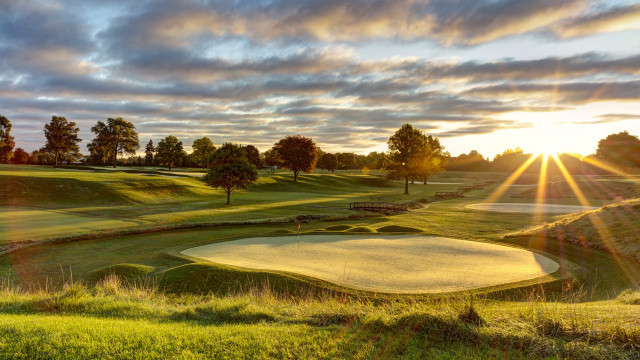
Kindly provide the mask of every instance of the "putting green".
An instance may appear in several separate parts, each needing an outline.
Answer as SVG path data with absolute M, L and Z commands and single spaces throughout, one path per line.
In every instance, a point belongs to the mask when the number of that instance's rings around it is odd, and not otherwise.
M 599 207 L 593 207 L 573 205 L 542 204 L 528 203 L 479 203 L 477 204 L 466 205 L 466 208 L 475 210 L 508 213 L 538 213 L 561 214 L 566 214 L 584 211 L 596 210 Z
M 488 243 L 460 240 L 438 237 L 414 236 L 400 236 L 306 235 L 299 237 L 295 236 L 250 238 L 206 245 L 184 250 L 181 254 L 218 263 L 256 269 L 293 272 L 325 280 L 351 288 L 378 292 L 399 293 L 433 293 L 475 289 L 537 278 L 558 271 L 559 264 L 545 256 L 521 249 Z

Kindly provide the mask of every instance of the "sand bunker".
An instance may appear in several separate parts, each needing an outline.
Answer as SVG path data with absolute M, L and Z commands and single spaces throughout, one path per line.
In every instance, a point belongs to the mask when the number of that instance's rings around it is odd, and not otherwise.
M 325 280 L 348 287 L 365 290 L 394 293 L 434 293 L 479 288 L 536 278 L 558 271 L 559 264 L 539 254 L 517 248 L 485 243 L 437 237 L 415 236 L 391 236 L 308 235 L 299 237 L 299 246 L 297 236 L 250 238 L 206 245 L 184 250 L 182 254 L 218 263 L 256 269 L 287 271 L 306 275 Z
M 597 207 L 593 207 L 570 205 L 542 204 L 528 203 L 480 203 L 476 204 L 467 205 L 466 208 L 475 210 L 508 213 L 537 213 L 560 214 L 565 214 L 584 211 L 588 211 L 598 209 Z

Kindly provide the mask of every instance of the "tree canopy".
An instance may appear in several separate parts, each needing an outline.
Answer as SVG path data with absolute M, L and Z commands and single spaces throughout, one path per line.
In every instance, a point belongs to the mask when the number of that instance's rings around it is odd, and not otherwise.
M 422 179 L 424 184 L 426 184 L 428 177 L 435 173 L 446 170 L 444 169 L 450 155 L 444 151 L 444 146 L 441 145 L 438 138 L 428 135 L 426 138 L 428 149 L 423 155 L 414 160 L 415 162 L 415 174 L 418 178 Z
M 208 172 L 203 179 L 206 184 L 215 188 L 220 188 L 224 189 L 227 195 L 226 205 L 230 204 L 230 196 L 232 191 L 239 189 L 244 189 L 248 185 L 256 181 L 258 177 L 258 174 L 255 166 L 249 162 L 246 156 L 246 151 L 242 146 L 230 143 L 225 143 L 211 155 L 212 168 Z
M 247 160 L 253 165 L 257 167 L 261 166 L 260 165 L 260 155 L 259 151 L 255 146 L 251 145 L 245 145 L 244 149 L 246 153 Z
M 154 156 L 156 149 L 154 146 L 152 139 L 151 138 L 145 147 L 145 165 L 150 166 L 153 164 Z
M 334 172 L 335 170 L 338 166 L 338 161 L 337 156 L 331 153 L 326 153 L 322 155 L 318 161 L 317 166 L 318 168 L 329 171 Z
M 0 163 L 9 163 L 13 157 L 13 149 L 15 146 L 14 137 L 9 134 L 12 128 L 12 124 L 7 117 L 0 115 Z
M 52 116 L 50 123 L 44 125 L 44 133 L 46 140 L 45 146 L 40 150 L 54 154 L 54 165 L 58 165 L 58 160 L 62 157 L 74 158 L 76 159 L 80 157 L 79 148 L 78 143 L 82 141 L 78 136 L 79 128 L 77 127 L 75 122 L 69 122 L 65 117 L 59 116 Z
M 640 167 L 640 139 L 636 136 L 630 134 L 626 131 L 609 135 L 605 138 L 599 141 L 596 153 L 596 157 L 600 159 L 615 165 L 626 168 Z
M 115 118 L 108 118 L 107 122 L 98 121 L 95 126 L 90 129 L 97 136 L 86 146 L 93 157 L 99 157 L 105 160 L 109 157 L 112 161 L 114 169 L 117 164 L 117 155 L 129 154 L 134 155 L 140 146 L 137 133 L 133 124 L 120 117 Z
M 156 149 L 156 160 L 162 165 L 168 166 L 169 170 L 175 165 L 181 163 L 183 156 L 183 146 L 181 141 L 179 141 L 177 137 L 170 135 L 159 142 Z
M 389 160 L 385 168 L 388 172 L 388 177 L 393 178 L 404 178 L 405 182 L 405 189 L 404 194 L 409 194 L 408 187 L 409 177 L 417 173 L 418 163 L 429 157 L 430 149 L 428 139 L 421 131 L 408 124 L 404 124 L 395 134 L 390 137 L 388 141 L 389 151 Z
M 17 148 L 16 148 L 14 152 L 14 156 L 12 160 L 12 163 L 17 164 L 28 164 L 30 159 L 30 154 L 28 153 L 23 149 L 19 147 Z
M 207 137 L 203 137 L 195 140 L 192 145 L 193 150 L 193 154 L 195 161 L 201 164 L 203 168 L 207 168 L 207 163 L 209 158 L 216 148 L 211 140 Z
M 294 174 L 294 182 L 297 181 L 297 178 L 300 171 L 308 173 L 314 171 L 318 158 L 318 153 L 314 141 L 310 138 L 303 137 L 300 135 L 295 135 L 291 136 L 288 136 L 276 143 L 273 148 L 277 153 L 282 167 L 292 170 Z

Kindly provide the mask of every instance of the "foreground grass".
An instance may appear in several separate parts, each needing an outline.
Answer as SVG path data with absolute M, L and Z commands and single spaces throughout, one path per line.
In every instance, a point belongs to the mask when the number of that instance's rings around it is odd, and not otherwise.
M 640 313 L 635 306 L 609 302 L 579 304 L 528 302 L 497 302 L 466 297 L 454 297 L 432 301 L 420 301 L 407 298 L 402 301 L 360 301 L 331 297 L 323 299 L 283 299 L 258 288 L 247 294 L 221 297 L 187 295 L 169 296 L 159 293 L 154 285 L 124 285 L 115 277 L 109 277 L 91 289 L 77 283 L 68 284 L 62 289 L 26 293 L 8 285 L 0 292 L 0 358 L 20 359 L 43 358 L 63 359 L 78 358 L 226 358 L 230 359 L 291 358 L 343 358 L 354 359 L 375 358 L 438 359 L 507 358 L 632 359 L 636 356 L 640 339 Z

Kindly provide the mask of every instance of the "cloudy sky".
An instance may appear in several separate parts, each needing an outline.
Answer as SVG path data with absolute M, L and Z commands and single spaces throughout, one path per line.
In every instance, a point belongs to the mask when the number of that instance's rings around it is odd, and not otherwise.
M 0 113 L 11 120 L 17 145 L 31 151 L 44 145 L 43 125 L 58 114 L 80 125 L 84 153 L 95 121 L 120 116 L 136 124 L 142 143 L 172 134 L 178 136 L 189 149 L 194 139 L 208 135 L 216 145 L 229 141 L 255 145 L 263 152 L 284 135 L 299 134 L 312 137 L 325 151 L 351 151 L 359 153 L 386 149 L 386 139 L 404 123 L 410 123 L 429 134 L 436 135 L 453 155 L 476 149 L 490 158 L 502 150 L 519 146 L 528 152 L 552 150 L 593 154 L 598 139 L 623 129 L 640 136 L 640 3 L 636 1 L 560 0 L 430 0 L 357 1 L 345 0 L 102 1 L 92 0 L 0 1 Z

